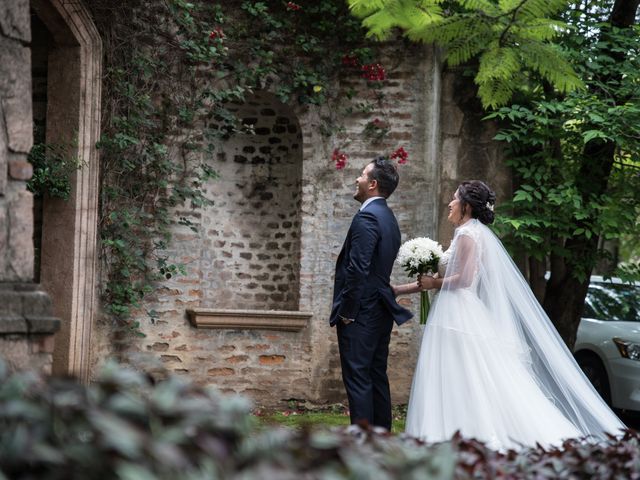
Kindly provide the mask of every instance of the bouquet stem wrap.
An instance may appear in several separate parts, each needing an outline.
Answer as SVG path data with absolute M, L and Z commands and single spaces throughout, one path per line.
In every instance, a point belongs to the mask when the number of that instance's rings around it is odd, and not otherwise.
M 428 313 L 430 309 L 430 302 L 429 295 L 427 291 L 421 291 L 420 308 L 420 324 L 422 325 L 426 324 Z

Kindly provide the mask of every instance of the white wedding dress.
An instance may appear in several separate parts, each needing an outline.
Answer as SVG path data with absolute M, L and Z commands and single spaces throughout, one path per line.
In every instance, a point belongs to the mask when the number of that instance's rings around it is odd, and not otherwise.
M 625 427 L 599 396 L 585 377 L 499 240 L 485 225 L 473 218 L 457 229 L 450 247 L 441 260 L 440 276 L 444 278 L 443 285 L 430 310 L 414 375 L 406 422 L 406 433 L 430 442 L 449 440 L 457 430 L 465 437 L 480 439 L 493 449 L 502 450 L 540 444 L 544 446 L 559 446 L 564 439 L 589 436 L 593 439 L 605 439 L 606 433 L 619 434 Z

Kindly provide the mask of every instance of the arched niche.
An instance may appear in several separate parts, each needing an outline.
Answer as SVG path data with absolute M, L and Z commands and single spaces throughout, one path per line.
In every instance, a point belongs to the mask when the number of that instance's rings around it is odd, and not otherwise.
M 99 137 L 101 85 L 101 39 L 85 7 L 79 0 L 31 0 L 31 8 L 34 16 L 33 28 L 45 28 L 48 32 L 33 32 L 34 39 L 49 39 L 50 45 L 34 45 L 40 55 L 46 54 L 46 87 L 45 142 L 49 144 L 70 146 L 67 153 L 79 159 L 83 166 L 72 178 L 72 192 L 69 201 L 45 197 L 42 207 L 41 246 L 39 273 L 40 282 L 53 300 L 55 315 L 63 321 L 56 338 L 53 362 L 53 374 L 73 374 L 83 381 L 88 381 L 92 324 L 96 305 L 96 271 L 98 184 L 98 157 L 95 145 Z
M 220 176 L 211 186 L 214 205 L 203 214 L 203 237 L 201 257 L 202 271 L 201 287 L 202 295 L 201 308 L 188 312 L 195 326 L 254 328 L 267 328 L 296 330 L 306 325 L 310 315 L 299 311 L 300 293 L 300 243 L 302 180 L 302 135 L 299 122 L 293 110 L 281 102 L 271 93 L 259 91 L 248 97 L 244 103 L 229 107 L 253 132 L 232 136 L 209 162 Z M 208 126 L 213 129 L 218 126 L 214 117 Z

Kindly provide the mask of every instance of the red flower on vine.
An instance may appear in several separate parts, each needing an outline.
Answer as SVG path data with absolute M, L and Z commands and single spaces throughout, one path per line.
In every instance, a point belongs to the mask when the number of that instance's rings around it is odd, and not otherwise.
M 381 81 L 385 80 L 386 76 L 386 72 L 383 66 L 379 62 L 374 64 L 368 64 L 362 65 L 361 69 L 362 73 L 362 77 L 369 81 Z
M 337 148 L 333 151 L 332 157 L 332 161 L 334 161 L 336 165 L 336 169 L 339 170 L 343 169 L 346 165 L 347 160 L 348 158 L 346 154 L 342 152 Z
M 217 27 L 212 31 L 211 31 L 209 35 L 209 39 L 213 40 L 216 39 L 224 39 L 225 35 L 221 27 Z
M 302 9 L 303 8 L 299 5 L 293 2 L 287 2 L 286 8 L 290 11 L 298 11 Z
M 400 147 L 394 151 L 391 155 L 390 157 L 392 160 L 397 158 L 398 164 L 406 164 L 408 159 L 408 152 L 402 147 Z
M 344 66 L 351 67 L 355 67 L 359 66 L 359 62 L 356 56 L 345 54 L 342 58 L 342 63 Z

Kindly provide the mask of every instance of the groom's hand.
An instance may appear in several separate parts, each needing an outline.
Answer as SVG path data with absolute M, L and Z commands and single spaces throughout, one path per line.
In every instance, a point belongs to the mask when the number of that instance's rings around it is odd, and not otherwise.
M 353 322 L 354 320 L 355 319 L 350 319 L 345 317 L 341 315 L 340 314 L 338 318 L 343 322 L 343 324 L 347 325 Z

